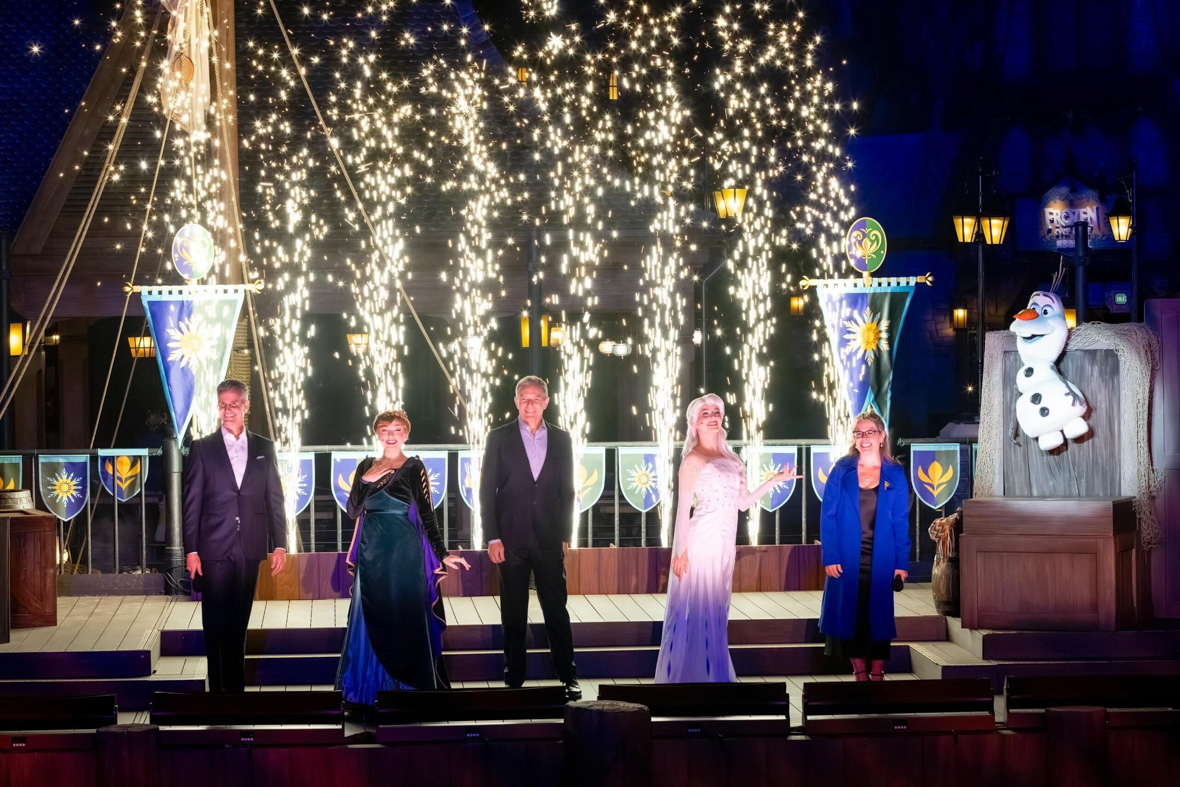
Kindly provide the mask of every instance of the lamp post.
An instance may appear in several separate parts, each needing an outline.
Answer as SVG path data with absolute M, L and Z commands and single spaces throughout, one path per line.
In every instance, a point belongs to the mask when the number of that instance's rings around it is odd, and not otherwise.
M 701 293 L 700 339 L 701 355 L 701 387 L 702 393 L 707 392 L 707 338 L 708 334 L 707 325 L 707 285 L 710 279 L 724 267 L 724 258 L 710 262 L 709 269 L 700 279 Z
M 530 337 L 542 337 L 542 322 L 543 313 L 541 275 L 538 247 L 538 235 L 535 224 L 530 226 L 527 257 L 528 273 L 528 325 Z M 529 375 L 542 377 L 542 341 L 530 342 L 528 349 Z M 547 332 L 547 325 L 544 330 Z
M 1130 201 L 1125 194 L 1119 196 L 1108 216 L 1114 238 L 1119 244 L 1131 241 L 1131 279 L 1130 310 L 1132 322 L 1139 322 L 1138 251 L 1137 198 L 1137 161 L 1133 161 L 1132 172 L 1130 179 Z
M 985 290 L 984 245 L 999 245 L 1003 243 L 1010 218 L 1005 210 L 993 205 L 985 211 L 983 184 L 984 172 L 981 158 L 977 170 L 977 202 L 974 214 L 968 209 L 959 211 L 952 217 L 958 243 L 977 243 L 977 318 L 976 322 L 977 342 L 977 390 L 982 390 L 984 357 L 984 340 L 986 328 L 985 311 Z
M 725 261 L 723 256 L 719 259 L 713 260 L 713 251 L 711 248 L 708 271 L 700 277 L 701 291 L 700 344 L 701 350 L 701 393 L 707 391 L 707 285 L 710 279 L 724 267 Z M 743 188 L 727 188 L 713 191 L 714 206 L 720 220 L 733 219 L 739 222 L 743 210 L 747 189 Z
M 1074 279 L 1075 289 L 1074 298 L 1075 304 L 1076 324 L 1081 324 L 1087 321 L 1088 297 L 1088 281 L 1087 270 L 1089 262 L 1088 251 L 1088 235 L 1089 225 L 1083 221 L 1078 221 L 1073 226 L 1075 232 L 1074 251 L 1074 257 L 1075 275 Z

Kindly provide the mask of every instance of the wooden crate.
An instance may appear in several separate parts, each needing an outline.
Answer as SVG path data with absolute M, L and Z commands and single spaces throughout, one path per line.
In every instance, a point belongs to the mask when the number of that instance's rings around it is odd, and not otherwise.
M 1044 630 L 1115 630 L 1136 625 L 1141 615 L 1135 592 L 1138 540 L 1132 498 L 1039 498 L 1005 497 L 971 499 L 964 502 L 964 530 L 960 546 L 962 581 L 962 622 L 966 628 Z

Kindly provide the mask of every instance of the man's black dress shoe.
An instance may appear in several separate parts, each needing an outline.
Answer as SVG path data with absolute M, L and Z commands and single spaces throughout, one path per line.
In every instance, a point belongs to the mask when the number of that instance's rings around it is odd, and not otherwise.
M 564 684 L 566 693 L 567 702 L 573 702 L 580 701 L 583 695 L 580 687 L 578 681 L 575 679 Z

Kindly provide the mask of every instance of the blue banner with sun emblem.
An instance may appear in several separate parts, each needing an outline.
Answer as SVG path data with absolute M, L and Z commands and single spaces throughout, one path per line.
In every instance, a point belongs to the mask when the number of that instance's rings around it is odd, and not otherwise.
M 936 444 L 911 444 L 910 465 L 911 482 L 919 500 L 929 507 L 936 510 L 943 508 L 954 495 L 960 484 L 960 446 L 956 443 L 940 443 Z
M 41 455 L 38 460 L 41 498 L 50 512 L 63 521 L 69 521 L 84 510 L 88 498 L 90 478 L 90 458 L 86 455 Z
M 23 488 L 23 457 L 18 456 L 0 456 L 0 489 L 11 490 Z
M 154 344 L 167 401 L 178 436 L 186 432 L 194 412 L 194 402 L 197 397 L 214 397 L 217 384 L 225 377 L 244 295 L 243 287 L 145 287 L 140 293 Z M 199 424 L 202 429 L 212 428 L 214 424 Z
M 366 452 L 331 452 L 331 485 L 334 498 L 340 508 L 347 511 L 347 503 L 354 480 L 356 470 L 361 461 L 372 455 Z
M 476 509 L 477 502 L 474 497 L 481 471 L 482 456 L 471 450 L 458 452 L 459 488 L 461 497 L 465 504 L 472 510 Z
M 891 286 L 863 286 L 825 285 L 819 283 L 818 296 L 823 311 L 827 335 L 840 377 L 840 383 L 852 418 L 869 408 L 876 410 L 888 425 L 890 409 L 890 393 L 896 347 L 915 287 L 911 285 Z
M 828 478 L 834 464 L 845 452 L 837 446 L 831 445 L 814 445 L 810 447 L 811 467 L 811 483 L 817 497 L 822 501 Z
M 759 476 L 749 484 L 755 488 L 768 481 L 776 474 L 785 470 L 794 471 L 797 466 L 798 447 L 794 446 L 766 446 L 761 449 L 759 465 Z M 797 482 L 793 478 L 776 485 L 758 501 L 761 507 L 768 512 L 776 511 L 791 499 Z
M 315 454 L 308 452 L 282 452 L 277 454 L 278 467 L 289 518 L 296 516 L 303 512 L 311 502 L 314 493 L 315 475 Z M 344 498 L 347 500 L 347 491 Z
M 660 487 L 658 475 L 659 455 L 656 448 L 621 448 L 617 449 L 618 482 L 626 500 L 639 511 L 646 513 L 660 503 Z
M 424 464 L 429 481 L 433 508 L 438 508 L 442 503 L 446 494 L 448 479 L 449 452 L 421 452 L 416 455 Z
M 129 449 L 117 450 L 99 449 L 98 454 L 99 475 L 103 488 L 121 503 L 134 497 L 141 491 L 148 466 L 148 449 Z

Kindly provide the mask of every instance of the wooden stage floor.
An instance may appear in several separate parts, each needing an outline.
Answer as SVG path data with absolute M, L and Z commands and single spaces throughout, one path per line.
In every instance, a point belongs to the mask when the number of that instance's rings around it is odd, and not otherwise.
M 0 696 L 115 694 L 124 721 L 144 721 L 154 691 L 203 691 L 206 672 L 199 603 L 180 596 L 60 597 L 57 626 L 13 630 L 11 643 L 0 645 Z M 1180 629 L 1109 632 L 1003 632 L 963 630 L 957 619 L 937 615 L 927 584 L 914 583 L 895 596 L 899 632 L 886 675 L 889 680 L 988 677 L 999 695 L 1007 675 L 1180 674 Z M 817 629 L 821 591 L 734 593 L 729 630 L 732 657 L 741 681 L 784 681 L 789 688 L 792 724 L 798 724 L 803 683 L 852 679 L 846 664 L 823 656 L 823 639 Z M 333 681 L 350 600 L 255 601 L 247 640 L 247 684 L 251 691 L 327 689 Z M 664 615 L 664 594 L 572 595 L 568 604 L 585 698 L 594 698 L 603 683 L 651 683 Z M 448 670 L 455 687 L 497 687 L 502 668 L 498 596 L 452 596 L 444 598 L 449 625 L 443 641 Z M 534 595 L 530 600 L 529 685 L 553 684 L 539 606 Z
M 169 656 L 168 638 L 201 631 L 200 603 L 177 597 L 150 596 L 59 597 L 58 626 L 14 630 L 11 643 L 0 645 L 0 665 L 8 657 L 37 654 L 114 655 L 110 652 L 151 653 L 151 674 L 141 677 L 153 683 L 182 680 L 190 685 L 206 678 L 205 658 L 195 653 Z M 343 629 L 347 623 L 348 598 L 298 601 L 255 601 L 249 626 L 253 634 L 263 635 L 282 630 Z M 579 624 L 597 624 L 598 631 L 611 628 L 611 624 L 661 624 L 665 597 L 661 594 L 570 596 L 568 606 L 576 634 L 584 628 Z M 759 621 L 798 621 L 812 627 L 819 614 L 820 591 L 735 593 L 732 598 L 731 620 L 756 629 Z M 500 629 L 499 597 L 478 596 L 474 597 L 444 597 L 448 623 L 448 636 Z M 829 672 L 801 673 L 741 675 L 743 681 L 785 680 L 791 695 L 793 723 L 799 723 L 798 703 L 804 681 L 852 679 L 850 675 Z M 927 585 L 914 585 L 896 596 L 898 618 L 937 619 Z M 586 700 L 595 698 L 601 683 L 653 682 L 648 674 L 620 676 L 588 676 L 581 680 Z M 330 689 L 330 683 L 263 683 L 248 686 L 251 691 Z M 494 687 L 501 684 L 490 674 L 488 680 L 455 680 L 455 687 Z M 143 722 L 147 716 L 146 708 L 120 712 L 120 721 Z M 530 596 L 529 623 L 544 622 L 534 593 Z M 891 680 L 914 678 L 913 671 L 888 675 Z M 642 643 L 648 657 L 657 648 L 649 638 Z M 556 680 L 529 680 L 526 685 L 556 684 Z M 484 649 L 480 652 L 496 661 L 499 655 Z M 734 643 L 733 650 L 759 645 Z M 42 681 L 36 675 L 12 676 Z M 1 694 L 11 681 L 0 681 Z M 544 659 L 544 651 L 532 649 Z

